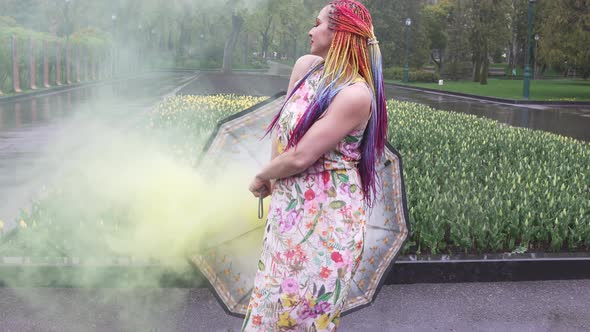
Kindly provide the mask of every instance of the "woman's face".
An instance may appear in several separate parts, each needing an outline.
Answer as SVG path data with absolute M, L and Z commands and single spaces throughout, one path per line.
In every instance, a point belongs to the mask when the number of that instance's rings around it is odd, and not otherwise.
M 320 56 L 325 59 L 327 55 L 334 37 L 334 31 L 329 28 L 330 24 L 329 19 L 330 6 L 325 6 L 320 12 L 316 19 L 316 23 L 314 27 L 309 31 L 309 35 L 311 39 L 310 43 L 311 49 L 311 54 L 315 55 Z

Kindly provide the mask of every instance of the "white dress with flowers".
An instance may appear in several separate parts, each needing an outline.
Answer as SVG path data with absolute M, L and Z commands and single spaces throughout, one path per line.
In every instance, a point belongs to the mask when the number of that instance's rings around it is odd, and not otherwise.
M 360 261 L 363 249 L 366 219 L 361 183 L 357 165 L 361 157 L 360 144 L 364 130 L 354 130 L 335 149 L 327 153 L 303 173 L 277 181 L 272 194 L 261 254 L 254 286 L 243 326 L 243 331 L 334 331 L 338 325 L 341 310 L 346 299 L 352 277 Z M 309 77 L 289 100 L 279 120 L 279 153 L 285 145 L 292 131 L 313 97 L 321 74 L 321 70 Z

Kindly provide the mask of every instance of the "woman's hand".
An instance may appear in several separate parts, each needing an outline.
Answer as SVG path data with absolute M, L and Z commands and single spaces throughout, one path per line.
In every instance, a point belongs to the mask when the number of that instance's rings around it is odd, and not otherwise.
M 249 187 L 249 189 L 253 194 L 256 197 L 260 197 L 264 198 L 270 195 L 272 190 L 271 187 L 271 182 L 268 180 L 263 180 L 258 177 L 255 177 L 253 181 L 251 183 Z

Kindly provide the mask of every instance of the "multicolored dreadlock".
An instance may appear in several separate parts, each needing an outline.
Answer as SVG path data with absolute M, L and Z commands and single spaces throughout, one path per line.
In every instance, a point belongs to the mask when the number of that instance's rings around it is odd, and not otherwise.
M 354 82 L 360 76 L 368 83 L 373 95 L 371 116 L 365 130 L 361 146 L 362 155 L 359 165 L 359 169 L 365 201 L 371 206 L 377 191 L 376 161 L 382 156 L 387 133 L 387 117 L 382 68 L 382 59 L 380 49 L 374 33 L 371 16 L 367 9 L 357 1 L 351 0 L 335 0 L 328 3 L 331 7 L 330 20 L 330 26 L 334 32 L 334 38 L 325 61 L 310 70 L 304 78 L 300 80 L 286 100 L 289 100 L 293 94 L 312 73 L 324 68 L 314 99 L 294 129 L 286 148 L 294 147 L 318 118 L 324 113 L 335 96 L 343 89 Z M 268 128 L 269 133 L 277 124 L 282 108 Z

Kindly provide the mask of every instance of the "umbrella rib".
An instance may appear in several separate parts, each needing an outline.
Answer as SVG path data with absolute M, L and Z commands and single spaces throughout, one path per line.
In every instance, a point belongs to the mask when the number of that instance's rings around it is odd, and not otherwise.
M 252 289 L 239 299 L 238 303 L 242 303 L 242 301 L 251 296 L 252 291 L 253 287 Z
M 369 224 L 367 224 L 367 228 L 368 227 L 381 230 L 388 231 L 394 231 L 393 229 L 380 226 L 373 225 Z
M 371 303 L 372 301 L 373 300 L 367 297 L 365 292 L 358 284 L 355 279 L 350 280 L 354 283 L 361 292 L 363 294 L 361 295 L 366 301 L 367 299 L 367 303 Z
M 255 228 L 244 233 L 240 234 L 237 236 L 227 240 L 223 242 L 209 247 L 203 249 L 205 250 L 209 250 L 226 244 L 230 242 L 243 236 L 245 236 L 255 231 L 256 231 L 262 227 L 265 227 L 263 226 L 259 226 Z

